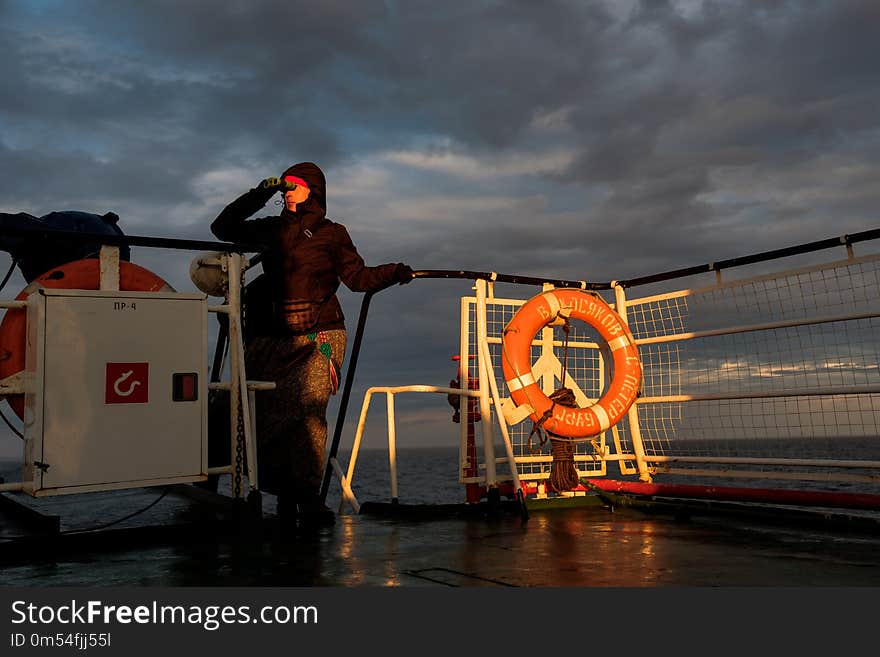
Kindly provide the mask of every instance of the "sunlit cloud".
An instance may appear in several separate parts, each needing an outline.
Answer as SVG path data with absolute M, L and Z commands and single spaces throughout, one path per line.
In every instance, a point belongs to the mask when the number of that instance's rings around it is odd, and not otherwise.
M 561 151 L 549 153 L 506 155 L 498 155 L 490 157 L 480 157 L 449 152 L 415 151 L 399 151 L 387 153 L 384 157 L 389 162 L 432 172 L 470 179 L 482 179 L 517 176 L 532 176 L 542 174 L 558 174 L 564 172 L 571 164 L 574 158 L 573 151 Z

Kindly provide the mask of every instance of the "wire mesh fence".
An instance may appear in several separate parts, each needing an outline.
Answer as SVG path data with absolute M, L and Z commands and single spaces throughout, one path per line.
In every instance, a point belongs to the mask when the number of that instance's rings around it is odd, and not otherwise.
M 844 259 L 786 269 L 784 260 L 776 263 L 778 270 L 722 281 L 718 273 L 709 284 L 684 288 L 680 279 L 668 281 L 669 291 L 638 298 L 627 289 L 626 317 L 639 349 L 644 375 L 635 415 L 640 429 L 636 437 L 627 417 L 603 434 L 574 443 L 576 466 L 581 477 L 604 475 L 615 459 L 623 476 L 635 473 L 635 439 L 639 439 L 654 476 L 662 473 L 816 481 L 868 489 L 880 485 L 880 342 L 877 335 L 880 318 L 880 254 L 856 257 L 851 253 Z M 574 391 L 581 407 L 597 402 L 615 372 L 604 342 L 586 322 L 572 321 L 568 334 L 559 325 L 541 329 L 532 344 L 533 374 L 546 395 L 564 385 Z M 528 481 L 548 478 L 552 461 L 549 446 L 529 418 L 508 427 L 520 477 Z M 496 298 L 490 294 L 486 300 L 486 335 L 495 382 L 503 397 L 507 393 L 501 370 L 503 333 L 524 299 Z M 470 354 L 478 354 L 477 296 L 463 299 L 462 330 L 467 337 L 461 346 Z M 469 360 L 469 379 L 479 379 L 478 361 Z M 491 421 L 498 421 L 494 406 Z

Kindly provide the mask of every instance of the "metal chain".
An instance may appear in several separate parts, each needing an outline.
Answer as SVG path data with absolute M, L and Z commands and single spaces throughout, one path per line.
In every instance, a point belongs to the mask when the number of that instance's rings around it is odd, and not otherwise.
M 242 484 L 243 460 L 244 438 L 244 421 L 241 403 L 239 403 L 237 417 L 236 453 L 234 473 L 234 486 L 233 490 L 235 498 L 241 496 Z
M 241 496 L 242 492 L 243 463 L 244 441 L 244 425 L 243 404 L 244 400 L 239 387 L 239 400 L 237 418 L 236 453 L 236 459 L 234 475 L 235 495 L 237 497 Z M 240 322 L 238 334 L 240 339 L 244 339 L 244 326 L 246 322 L 247 308 L 247 303 L 241 303 L 242 300 L 240 296 L 239 303 Z M 248 297 L 245 282 L 245 275 L 248 265 L 247 259 L 242 259 L 240 262 L 241 271 L 239 272 L 240 290 L 244 292 L 244 298 Z M 242 362 L 241 367 L 245 367 Z

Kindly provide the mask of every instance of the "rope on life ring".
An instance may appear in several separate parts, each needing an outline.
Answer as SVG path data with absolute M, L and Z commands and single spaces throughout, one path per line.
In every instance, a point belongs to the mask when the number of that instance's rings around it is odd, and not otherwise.
M 571 439 L 588 438 L 599 434 L 613 426 L 623 417 L 638 397 L 642 379 L 642 366 L 634 339 L 627 325 L 617 313 L 597 294 L 575 289 L 564 288 L 544 292 L 527 301 L 516 313 L 504 330 L 502 341 L 502 371 L 513 401 L 519 406 L 529 405 L 530 417 L 548 432 Z M 542 391 L 532 371 L 531 360 L 531 345 L 538 331 L 560 318 L 577 318 L 594 328 L 606 343 L 612 356 L 614 374 L 607 391 L 595 404 L 585 408 L 571 408 L 557 404 Z
M 88 258 L 70 262 L 50 270 L 35 279 L 17 295 L 16 300 L 24 300 L 38 288 L 96 290 L 100 289 L 100 259 Z M 26 309 L 8 309 L 0 325 L 0 381 L 25 369 L 27 320 Z M 119 291 L 174 291 L 164 279 L 144 268 L 127 261 L 120 261 Z M 13 411 L 20 419 L 24 418 L 24 396 L 19 394 L 5 396 Z

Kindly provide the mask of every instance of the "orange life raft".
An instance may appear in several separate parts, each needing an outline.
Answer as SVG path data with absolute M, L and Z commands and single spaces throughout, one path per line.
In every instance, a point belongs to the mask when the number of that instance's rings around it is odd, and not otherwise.
M 52 269 L 34 280 L 15 298 L 22 301 L 38 288 L 96 290 L 100 289 L 100 260 L 92 258 L 70 262 Z M 24 370 L 26 351 L 26 309 L 8 309 L 0 326 L 0 380 Z M 119 261 L 119 290 L 124 291 L 173 291 L 168 283 L 155 274 L 144 268 L 127 261 Z M 6 396 L 10 406 L 21 420 L 24 416 L 24 400 L 21 394 Z
M 598 295 L 576 289 L 557 289 L 539 294 L 528 301 L 519 309 L 504 330 L 502 342 L 502 368 L 504 377 L 512 399 L 518 406 L 529 405 L 533 410 L 529 416 L 536 422 L 541 422 L 546 431 L 568 438 L 585 438 L 597 435 L 615 425 L 630 408 L 638 396 L 642 378 L 642 366 L 634 339 L 627 325 L 617 313 Z M 555 404 L 542 390 L 534 376 L 531 365 L 531 345 L 538 331 L 556 320 L 567 317 L 581 320 L 593 327 L 607 344 L 613 358 L 613 376 L 608 391 L 594 404 L 585 408 L 571 408 Z

